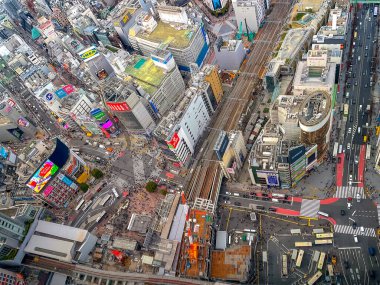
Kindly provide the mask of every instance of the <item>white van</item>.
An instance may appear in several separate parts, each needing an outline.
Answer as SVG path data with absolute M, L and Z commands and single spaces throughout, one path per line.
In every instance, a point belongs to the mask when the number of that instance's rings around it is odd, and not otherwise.
M 357 243 L 358 243 L 358 238 L 356 234 L 354 236 L 354 242 Z
M 360 61 L 361 57 L 359 55 L 358 57 L 358 61 Z
M 364 233 L 364 227 L 362 225 L 360 228 L 360 232 L 363 233 Z
M 362 133 L 361 132 L 361 127 L 358 127 L 358 134 Z
M 240 196 L 239 193 L 235 193 L 232 195 L 236 196 Z

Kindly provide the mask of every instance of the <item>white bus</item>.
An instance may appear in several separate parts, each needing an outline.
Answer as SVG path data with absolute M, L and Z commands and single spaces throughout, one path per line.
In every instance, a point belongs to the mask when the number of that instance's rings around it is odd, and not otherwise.
M 312 247 L 312 242 L 295 242 L 295 247 Z
M 285 194 L 275 193 L 273 193 L 272 196 L 274 198 L 283 198 L 281 199 L 285 198 Z
M 333 157 L 336 157 L 338 152 L 339 143 L 337 142 L 335 142 L 333 150 Z
M 317 268 L 320 270 L 322 270 L 324 263 L 326 255 L 326 253 L 322 252 L 321 252 Z
M 334 275 L 333 268 L 332 264 L 328 264 L 327 267 L 329 275 L 329 276 L 333 276 Z
M 296 263 L 296 267 L 301 267 L 302 259 L 303 261 L 304 250 L 299 250 L 299 251 Z
M 319 271 L 317 272 L 308 280 L 307 285 L 314 285 L 317 281 L 322 275 L 322 273 L 323 272 Z
M 316 245 L 320 245 L 333 244 L 333 240 L 331 239 L 326 239 L 322 240 L 315 240 L 314 243 Z
M 315 228 L 317 229 L 313 229 L 312 233 L 313 231 L 313 234 L 317 234 L 324 233 L 324 229 L 322 228 Z
M 326 213 L 321 211 L 318 211 L 317 214 L 325 217 L 329 217 L 329 214 Z
M 81 208 L 84 203 L 84 199 L 82 199 L 79 203 L 75 209 L 77 211 Z
M 369 160 L 371 155 L 371 145 L 369 144 L 367 144 L 366 153 L 366 160 Z
M 318 233 L 320 234 L 316 234 L 316 238 L 318 239 L 325 238 L 333 238 L 334 236 L 334 234 L 332 233 Z
M 287 255 L 283 254 L 285 255 L 282 255 L 282 275 L 283 277 L 287 277 L 288 275 L 288 270 L 287 259 Z
M 119 196 L 118 192 L 117 192 L 116 188 L 112 188 L 112 191 L 115 197 L 118 198 Z

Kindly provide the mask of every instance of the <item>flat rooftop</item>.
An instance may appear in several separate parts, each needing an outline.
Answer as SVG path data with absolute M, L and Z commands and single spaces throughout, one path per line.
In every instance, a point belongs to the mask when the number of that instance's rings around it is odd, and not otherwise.
M 164 70 L 154 64 L 152 59 L 146 57 L 140 56 L 134 56 L 132 63 L 124 71 L 134 79 L 137 80 L 140 85 L 147 93 L 152 94 L 157 90 L 164 79 L 166 75 L 164 72 Z
M 161 21 L 157 21 L 157 27 L 150 33 L 143 32 L 138 34 L 139 37 L 153 42 L 157 42 L 163 44 L 163 45 L 167 44 L 171 47 L 176 48 L 184 48 L 188 47 L 193 37 L 195 31 L 197 30 L 198 26 L 189 26 L 188 25 L 186 29 L 181 27 L 186 27 L 186 25 L 176 25 L 181 28 L 174 28 L 171 24 L 165 23 Z
M 239 246 L 234 246 L 223 251 L 215 250 L 211 252 L 211 270 L 210 277 L 213 278 L 225 280 L 236 280 L 243 281 L 247 279 L 250 260 L 251 258 L 251 246 L 247 245 L 237 245 Z

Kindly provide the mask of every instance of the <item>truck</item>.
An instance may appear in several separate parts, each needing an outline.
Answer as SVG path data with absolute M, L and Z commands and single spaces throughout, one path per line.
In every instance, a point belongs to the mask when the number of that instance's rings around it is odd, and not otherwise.
M 332 265 L 334 265 L 335 267 L 337 260 L 337 259 L 335 255 L 332 255 L 332 257 L 331 261 Z
M 366 113 L 369 113 L 370 109 L 370 104 L 368 104 L 366 108 Z

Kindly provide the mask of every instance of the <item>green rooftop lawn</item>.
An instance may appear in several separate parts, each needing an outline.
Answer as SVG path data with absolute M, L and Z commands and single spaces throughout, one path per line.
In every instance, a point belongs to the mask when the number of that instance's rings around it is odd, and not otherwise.
M 172 27 L 168 24 L 164 23 L 160 21 L 154 31 L 150 34 L 142 33 L 140 37 L 154 42 L 158 42 L 164 44 L 169 44 L 169 46 L 176 48 L 184 48 L 188 46 L 193 36 L 193 31 L 189 29 L 184 29 L 178 30 Z
M 139 81 L 139 83 L 144 90 L 150 94 L 153 94 L 158 88 L 165 77 L 165 75 L 162 69 L 154 65 L 153 60 L 144 58 L 140 56 L 136 56 L 134 61 L 131 65 L 126 68 L 125 72 L 135 79 Z

